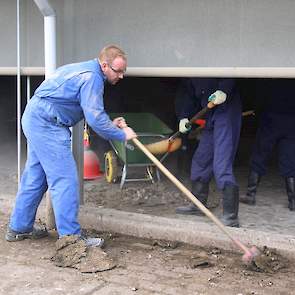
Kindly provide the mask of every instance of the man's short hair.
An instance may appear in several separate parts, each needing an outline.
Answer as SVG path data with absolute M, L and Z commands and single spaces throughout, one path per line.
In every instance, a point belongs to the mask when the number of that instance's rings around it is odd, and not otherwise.
M 125 53 L 122 49 L 115 45 L 108 45 L 101 50 L 99 54 L 99 61 L 102 62 L 107 62 L 108 64 L 112 64 L 113 60 L 117 58 L 118 57 L 120 57 L 126 61 L 127 59 L 127 57 Z

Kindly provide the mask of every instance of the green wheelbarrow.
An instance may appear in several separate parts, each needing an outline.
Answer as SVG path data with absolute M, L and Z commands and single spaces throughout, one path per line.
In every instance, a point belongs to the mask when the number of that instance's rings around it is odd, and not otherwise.
M 154 184 L 155 178 L 160 182 L 160 176 L 159 171 L 153 162 L 139 149 L 134 145 L 132 141 L 122 142 L 114 140 L 109 140 L 110 144 L 113 150 L 106 152 L 104 156 L 105 164 L 105 175 L 107 182 L 112 183 L 117 182 L 120 174 L 121 176 L 120 188 L 123 188 L 125 182 L 136 181 L 150 181 Z M 124 117 L 127 123 L 137 134 L 139 139 L 145 146 L 161 140 L 168 138 L 173 131 L 155 115 L 151 113 L 111 113 L 109 118 L 113 119 L 117 117 Z M 133 167 L 145 167 L 146 172 L 142 177 L 136 178 L 129 177 L 128 171 Z M 169 153 L 168 151 L 162 154 L 155 155 L 161 163 L 167 156 Z

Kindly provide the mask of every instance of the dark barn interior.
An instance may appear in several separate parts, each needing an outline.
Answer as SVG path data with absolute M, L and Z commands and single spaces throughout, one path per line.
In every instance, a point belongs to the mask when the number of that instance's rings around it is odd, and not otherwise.
M 105 89 L 105 109 L 109 112 L 137 112 L 135 113 L 148 112 L 153 113 L 173 130 L 177 131 L 178 125 L 177 119 L 175 113 L 175 95 L 180 78 L 131 77 L 127 77 L 118 84 L 114 86 L 107 85 Z M 6 155 L 10 154 L 13 160 L 6 163 L 16 163 L 16 139 L 17 118 L 16 111 L 17 107 L 16 100 L 16 77 L 12 76 L 0 76 L 0 119 L 1 149 L 2 158 L 7 159 Z M 236 158 L 236 165 L 240 165 L 247 166 L 251 149 L 251 144 L 253 144 L 259 117 L 259 112 L 254 116 L 243 117 L 239 149 Z M 260 79 L 251 79 L 241 78 L 237 80 L 242 99 L 243 107 L 243 111 L 257 109 L 255 87 Z M 91 132 L 92 143 L 101 160 L 103 160 L 103 154 L 109 147 L 108 143 L 101 139 L 95 134 Z M 43 76 L 31 76 L 31 95 L 43 80 Z M 22 112 L 26 103 L 26 77 L 22 77 Z M 189 142 L 189 158 L 197 143 L 193 140 Z M 276 153 L 274 149 L 272 158 L 269 163 L 270 166 L 276 165 Z

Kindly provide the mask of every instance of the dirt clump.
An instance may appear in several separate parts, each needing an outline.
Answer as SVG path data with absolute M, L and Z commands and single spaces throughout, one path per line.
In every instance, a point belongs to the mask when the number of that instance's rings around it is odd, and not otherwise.
M 72 235 L 68 236 L 65 236 L 57 240 L 56 245 L 56 251 L 51 259 L 57 267 L 67 267 L 79 269 L 78 270 L 83 273 L 92 273 L 104 271 L 112 269 L 117 266 L 116 265 L 111 257 L 101 249 L 97 247 L 87 247 L 86 242 L 76 235 Z
M 51 259 L 55 264 L 56 266 L 61 267 L 70 267 L 77 268 L 77 266 L 80 262 L 81 258 L 86 256 L 86 244 L 83 240 L 79 239 L 79 236 L 73 235 L 68 235 L 70 236 L 65 236 L 61 238 L 56 241 L 56 252 L 52 258 Z
M 260 250 L 260 254 L 255 257 L 254 257 L 253 261 L 249 266 L 250 269 L 255 271 L 267 273 L 274 273 L 282 269 L 287 268 L 288 264 L 288 263 L 287 259 L 280 255 L 273 249 L 269 249 L 268 247 L 264 246 L 262 250 Z
M 81 259 L 81 261 L 78 267 L 79 271 L 83 273 L 92 273 L 101 272 L 113 269 L 116 267 L 116 264 L 112 258 L 105 252 L 101 249 L 96 247 L 90 247 L 88 248 L 87 249 L 87 255 Z

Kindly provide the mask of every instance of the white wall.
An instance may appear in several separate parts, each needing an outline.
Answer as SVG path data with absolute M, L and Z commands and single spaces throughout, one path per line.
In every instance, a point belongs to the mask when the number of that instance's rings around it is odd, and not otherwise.
M 114 43 L 121 45 L 128 54 L 130 67 L 287 67 L 295 67 L 295 24 L 294 19 L 295 1 L 287 0 L 153 0 L 146 1 L 140 0 L 49 0 L 57 13 L 58 43 L 58 65 L 91 58 L 96 56 L 99 49 L 105 44 Z M 22 40 L 21 59 L 22 66 L 43 66 L 43 20 L 33 0 L 21 0 L 21 36 Z M 1 39 L 0 56 L 0 67 L 16 66 L 16 0 L 1 0 L 0 7 L 0 35 Z

